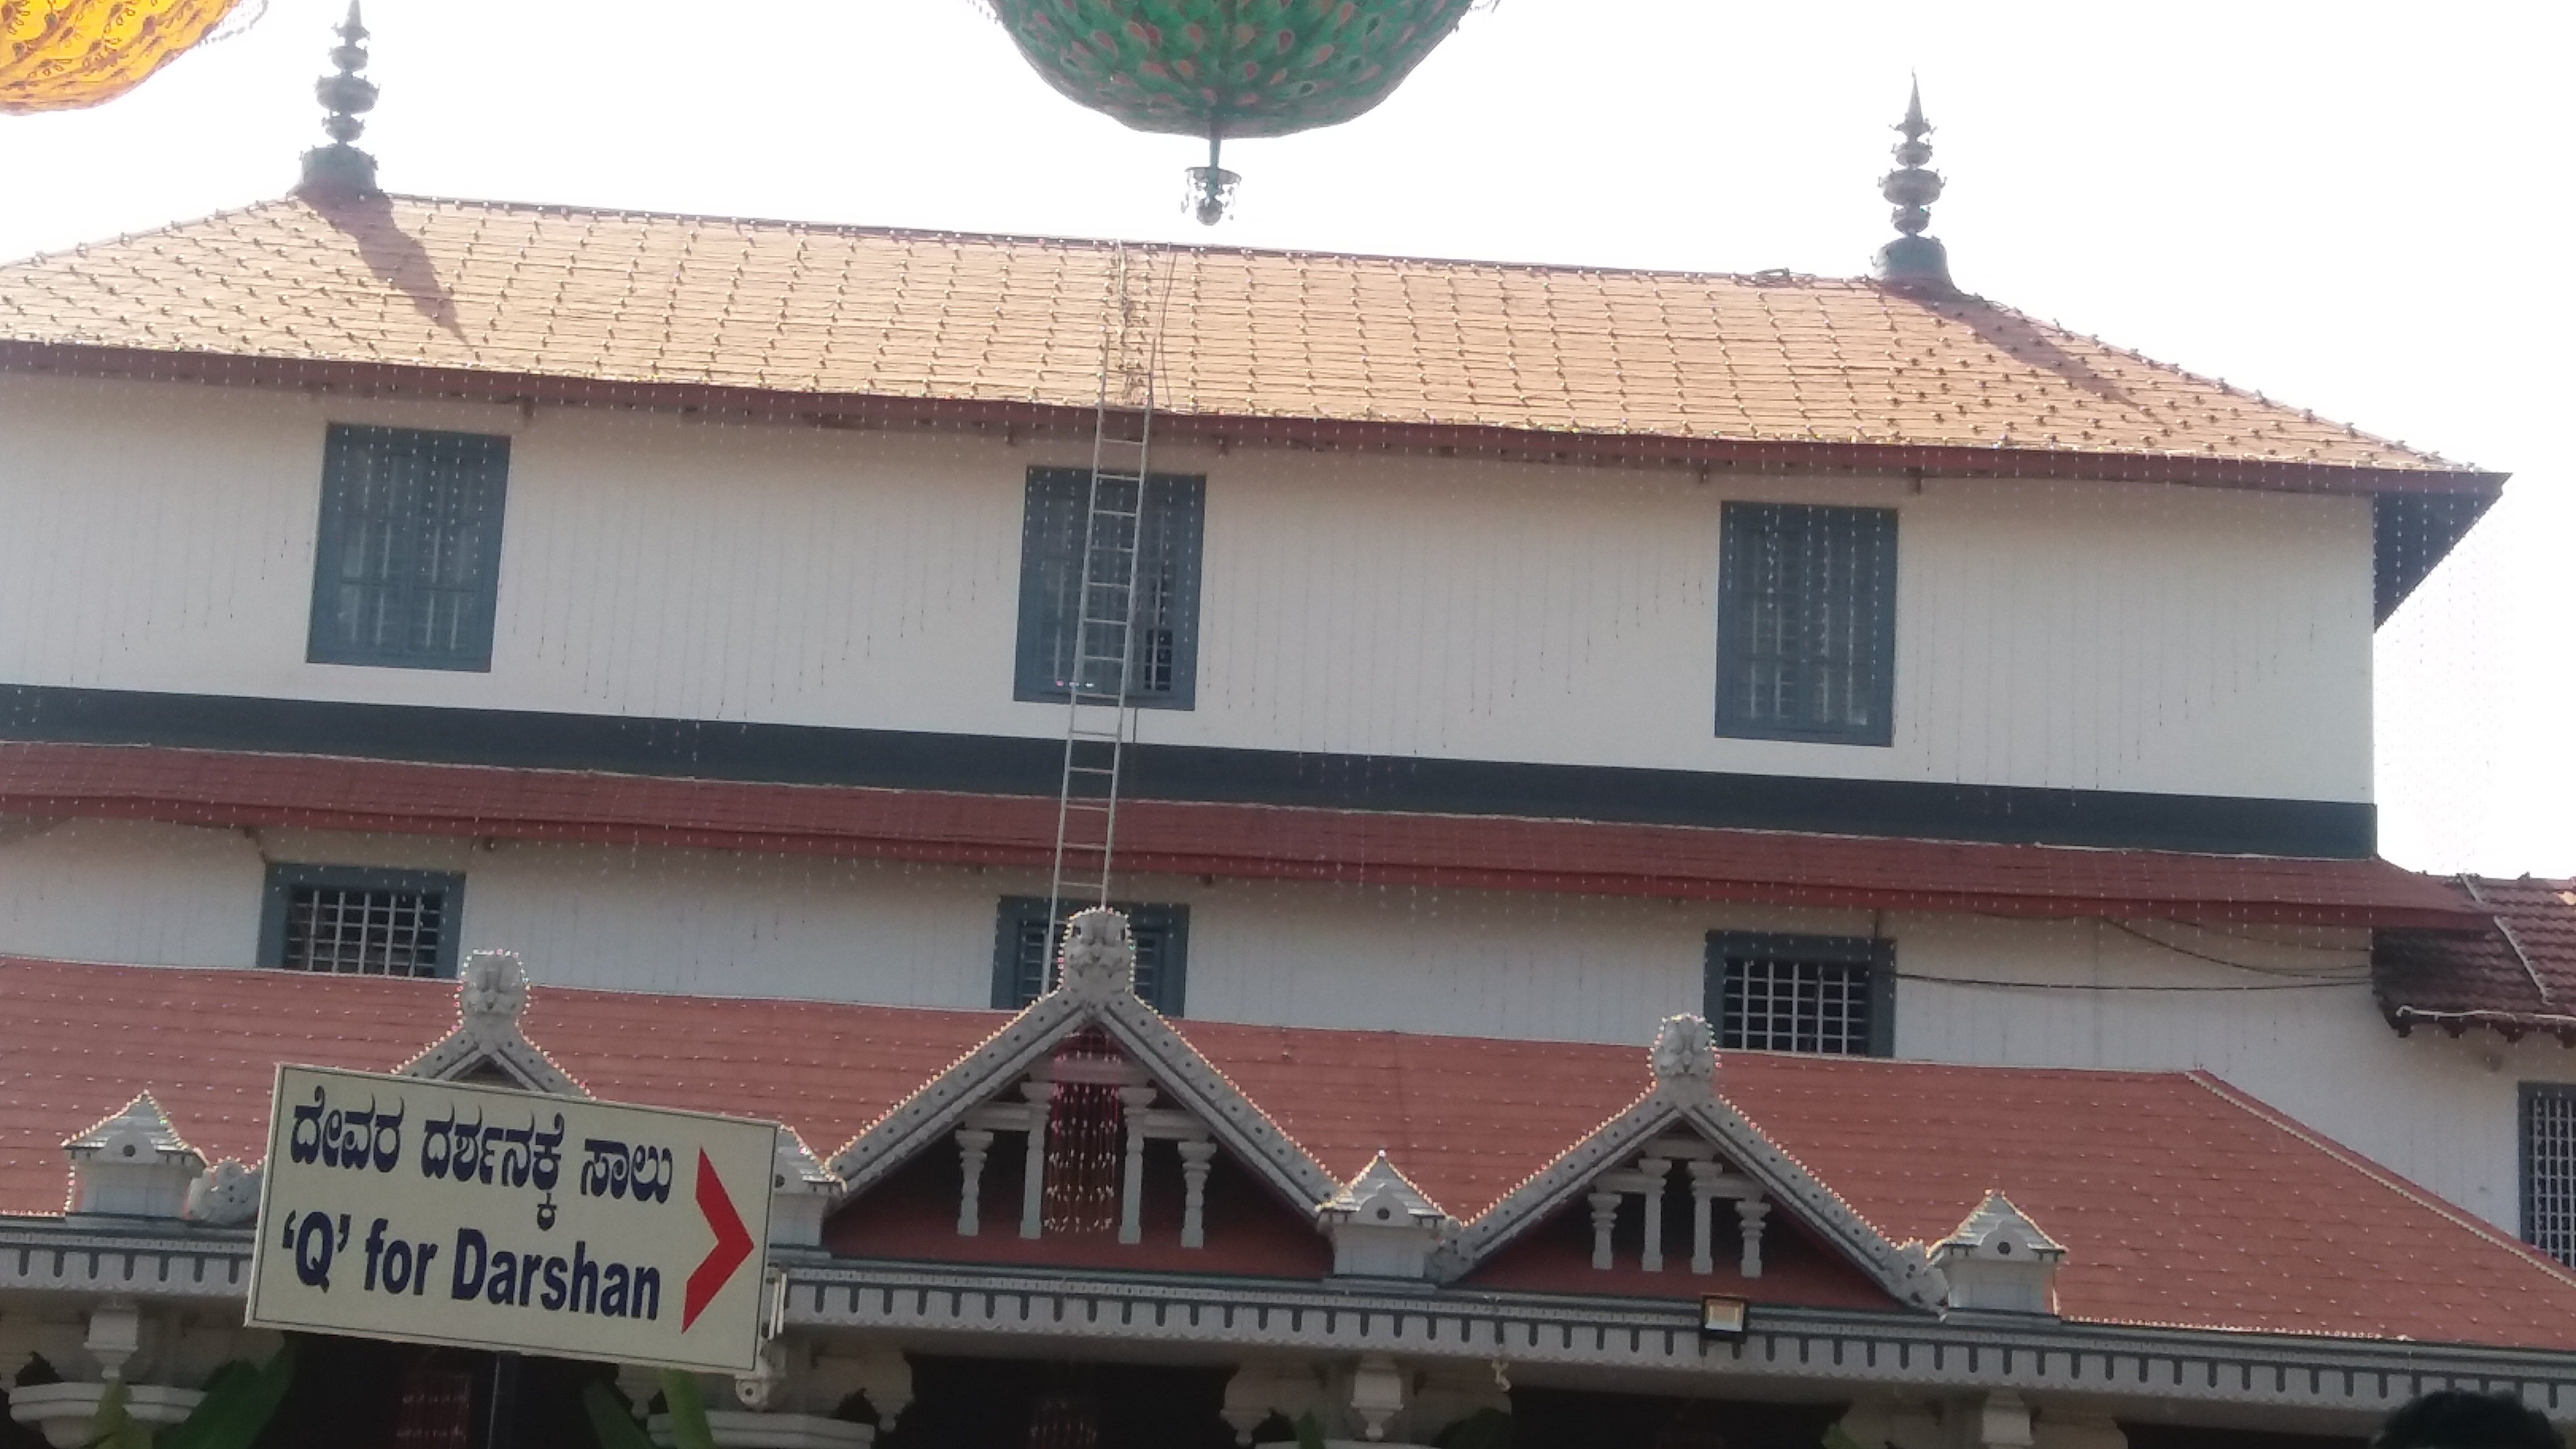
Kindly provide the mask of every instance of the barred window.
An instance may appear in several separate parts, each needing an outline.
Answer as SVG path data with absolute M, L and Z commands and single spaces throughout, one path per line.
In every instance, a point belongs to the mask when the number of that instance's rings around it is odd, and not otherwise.
M 1729 502 L 1722 510 L 1719 593 L 1719 691 L 1716 732 L 1723 735 L 1885 746 L 1892 741 L 1897 516 L 1894 510 Z
M 1172 476 L 1101 480 L 1099 529 L 1091 541 L 1091 592 L 1087 611 L 1082 607 L 1084 542 L 1092 475 L 1080 469 L 1030 469 L 1026 489 L 1014 698 L 1062 702 L 1078 680 L 1087 695 L 1112 696 L 1118 689 L 1117 639 L 1129 612 L 1128 581 L 1133 579 L 1132 630 L 1127 642 L 1128 701 L 1140 707 L 1193 709 L 1204 479 Z M 1096 622 L 1091 626 L 1087 636 L 1080 620 L 1086 611 Z
M 456 928 L 462 895 L 462 878 L 451 874 L 300 865 L 272 865 L 263 910 L 260 964 L 272 968 L 340 974 L 446 977 L 455 975 Z
M 1892 1054 L 1893 968 L 1889 943 L 1877 939 L 1712 931 L 1708 938 L 1704 1007 L 1722 1049 L 1881 1056 Z
M 507 437 L 342 424 L 328 429 L 307 659 L 313 662 L 477 671 L 490 669 L 509 444 Z
M 2521 1091 L 2522 1143 L 2522 1236 L 2528 1243 L 2563 1263 L 2576 1267 L 2576 1085 L 2525 1083 Z
M 999 906 L 992 1003 L 995 1008 L 1014 1010 L 1029 1004 L 1050 987 L 1051 945 L 1062 936 L 1062 922 L 1087 904 L 1079 901 L 1060 902 L 1055 929 L 1049 930 L 1045 897 L 1004 897 Z M 1136 953 L 1137 992 L 1141 999 L 1169 1018 L 1182 1015 L 1186 970 L 1188 909 L 1185 905 L 1113 903 L 1113 908 L 1127 916 Z

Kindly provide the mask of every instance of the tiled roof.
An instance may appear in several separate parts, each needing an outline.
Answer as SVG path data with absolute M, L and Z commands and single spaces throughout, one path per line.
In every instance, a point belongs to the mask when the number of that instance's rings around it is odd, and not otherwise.
M 2464 876 L 2441 882 L 2462 904 L 2482 917 L 2465 930 L 2382 930 L 2374 936 L 2375 990 L 2383 1010 L 2401 1031 L 2426 1023 L 2454 1031 L 2480 1025 L 2516 1037 L 2529 1030 L 2553 1033 L 2565 1044 L 2576 1045 L 2576 881 L 2535 878 L 2498 879 Z
M 2198 1075 L 1989 1068 L 1732 1053 L 1719 1063 L 1719 1092 L 1886 1237 L 1936 1240 L 1998 1188 L 2069 1250 L 2058 1293 L 2066 1317 L 2095 1321 L 2576 1350 L 2576 1279 L 2425 1193 Z M 419 1052 L 453 1020 L 451 984 L 11 961 L 0 966 L 0 1211 L 57 1212 L 65 1189 L 61 1141 L 150 1087 L 179 1130 L 209 1156 L 258 1156 L 273 1062 L 284 1060 L 387 1070 Z M 1643 1049 L 1181 1023 L 1188 1040 L 1336 1174 L 1356 1175 L 1379 1149 L 1426 1192 L 1460 1216 L 1474 1215 L 1641 1095 L 1650 1084 Z M 527 1034 L 598 1095 L 782 1119 L 815 1144 L 841 1141 L 1001 1024 L 1000 1014 L 602 993 L 539 987 Z
M 2360 925 L 2477 926 L 2482 919 L 2444 885 L 2375 859 L 2310 859 L 1956 842 L 1596 822 L 1139 800 L 1120 804 L 1121 866 L 1148 873 L 1953 911 L 2048 917 L 2086 915 Z M 622 844 L 642 843 L 979 864 L 1045 864 L 1054 842 L 1054 801 L 1036 797 L 710 780 L 128 746 L 0 742 L 0 813 L 121 817 L 228 826 L 283 826 Z
M 1979 298 L 1917 298 L 1857 280 L 1610 270 L 884 230 L 394 196 L 316 204 L 288 198 L 0 268 L 0 342 L 353 367 L 436 368 L 452 374 L 1004 407 L 1089 409 L 1095 401 L 1119 261 L 1168 302 L 1157 401 L 1167 415 L 1720 441 L 1792 450 L 1824 445 L 2164 459 L 2167 478 L 2291 469 L 2319 487 L 2317 470 L 2414 475 L 2437 487 L 2493 486 L 2446 461 L 2111 347 Z

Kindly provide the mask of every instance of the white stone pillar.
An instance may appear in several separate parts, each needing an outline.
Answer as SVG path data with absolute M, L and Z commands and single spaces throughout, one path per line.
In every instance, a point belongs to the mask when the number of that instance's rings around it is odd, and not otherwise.
M 1690 1177 L 1693 1202 L 1693 1254 L 1691 1272 L 1705 1276 L 1713 1272 L 1712 1223 L 1712 1205 L 1715 1192 L 1715 1181 L 1723 1169 L 1715 1162 L 1692 1161 L 1685 1164 Z
M 1975 1449 L 2030 1449 L 2035 1440 L 2030 1408 L 2017 1392 L 1995 1391 L 1984 1396 L 1973 1420 Z
M 1361 1423 L 1365 1439 L 1372 1441 L 1383 1440 L 1387 1422 L 1404 1408 L 1404 1377 L 1391 1358 L 1383 1355 L 1368 1355 L 1360 1360 L 1352 1379 L 1351 1408 Z
M 1593 1267 L 1598 1270 L 1609 1270 L 1614 1262 L 1612 1236 L 1620 1195 L 1617 1191 L 1601 1190 L 1587 1194 L 1586 1200 L 1590 1207 L 1594 1238 Z
M 1182 1140 L 1177 1144 L 1182 1163 L 1184 1182 L 1184 1204 L 1180 1240 L 1181 1246 L 1188 1249 L 1199 1249 L 1205 1246 L 1204 1212 L 1205 1188 L 1217 1146 L 1210 1140 Z
M 1122 1213 L 1118 1239 L 1123 1245 L 1141 1243 L 1141 1204 L 1146 1137 L 1142 1115 L 1155 1099 L 1156 1090 L 1149 1086 L 1119 1088 L 1126 1129 L 1126 1145 L 1122 1186 Z
M 1664 1266 L 1663 1245 L 1664 1186 L 1671 1166 L 1670 1159 L 1647 1157 L 1639 1160 L 1638 1169 L 1648 1180 L 1647 1189 L 1642 1193 L 1644 1244 L 1641 1256 L 1641 1268 L 1648 1272 L 1661 1272 Z
M 141 1348 L 142 1324 L 139 1306 L 129 1298 L 113 1297 L 101 1302 L 91 1313 L 84 1346 L 99 1363 L 102 1382 L 118 1382 L 123 1376 L 125 1366 Z
M 985 1130 L 962 1129 L 954 1134 L 960 1150 L 961 1192 L 957 1231 L 960 1236 L 976 1237 L 980 1230 L 980 1199 L 981 1179 L 994 1133 Z
M 1022 1083 L 1022 1092 L 1030 1107 L 1030 1120 L 1026 1149 L 1021 1236 L 1034 1241 L 1042 1236 L 1044 1180 L 1048 1106 L 1053 1084 L 1043 1081 Z
M 1746 1279 L 1760 1278 L 1763 1266 L 1761 1248 L 1764 1223 L 1771 1206 L 1758 1195 L 1739 1200 L 1735 1206 L 1740 1222 L 1741 1244 L 1740 1272 Z

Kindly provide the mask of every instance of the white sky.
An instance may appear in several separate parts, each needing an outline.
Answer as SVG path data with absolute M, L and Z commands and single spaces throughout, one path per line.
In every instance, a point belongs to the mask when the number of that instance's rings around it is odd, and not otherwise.
M 2050 3 L 1760 4 L 1689 0 L 1509 0 L 1473 17 L 1380 110 L 1336 130 L 1228 146 L 1227 163 L 1246 176 L 1238 219 L 1207 233 L 1179 214 L 1180 169 L 1201 159 L 1196 142 L 1133 133 L 1058 98 L 966 0 L 874 0 L 714 5 L 657 0 L 368 0 L 381 102 L 365 140 L 392 191 L 830 221 L 1711 270 L 1857 274 L 1890 228 L 1875 189 L 1910 70 L 1919 70 L 1949 196 L 1934 212 L 1960 284 L 2037 315 L 2462 461 L 2516 474 L 2503 502 L 2377 638 L 2383 851 L 2416 868 L 2576 875 L 2576 788 L 2566 645 L 2576 637 L 2576 499 L 2569 492 L 2570 210 L 2565 77 L 2576 6 L 2172 0 L 2153 6 Z M 133 231 L 282 193 L 319 131 L 309 83 L 323 71 L 337 0 L 272 0 L 259 22 L 97 111 L 0 120 L 0 257 Z

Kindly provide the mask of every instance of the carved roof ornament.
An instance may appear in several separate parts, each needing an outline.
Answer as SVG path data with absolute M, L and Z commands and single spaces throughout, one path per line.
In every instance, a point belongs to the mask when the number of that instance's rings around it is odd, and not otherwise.
M 183 1215 L 190 1185 L 207 1167 L 204 1158 L 180 1137 L 148 1090 L 107 1118 L 62 1145 L 72 1168 L 71 1212 L 175 1219 Z
M 459 1007 L 464 1022 L 484 1028 L 516 1030 L 528 1002 L 527 978 L 523 963 L 514 953 L 489 951 L 472 953 L 460 975 Z
M 247 1166 L 236 1158 L 225 1158 L 209 1166 L 201 1175 L 189 1183 L 185 1199 L 185 1216 L 191 1221 L 215 1228 L 247 1225 L 256 1219 L 262 1179 L 262 1169 Z
M 362 116 L 373 108 L 379 95 L 376 85 L 359 74 L 369 59 L 358 0 L 352 0 L 345 19 L 336 30 L 342 41 L 329 52 L 336 73 L 317 79 L 314 95 L 329 113 L 322 126 L 332 143 L 303 153 L 300 192 L 307 194 L 357 195 L 377 191 L 375 158 L 353 144 L 365 130 Z
M 1345 1184 L 1317 1208 L 1317 1222 L 1334 1244 L 1336 1276 L 1426 1281 L 1433 1274 L 1432 1257 L 1454 1232 L 1457 1224 L 1398 1170 L 1382 1150 L 1361 1173 Z
M 2055 1313 L 2054 1279 L 2068 1252 L 1998 1190 L 1990 1190 L 1978 1207 L 1948 1236 L 1933 1246 L 1931 1258 L 1947 1282 L 1947 1308 L 2049 1314 Z
M 823 1222 L 840 1191 L 841 1182 L 792 1128 L 780 1127 L 773 1165 L 771 1236 L 772 1246 L 819 1248 Z
M 1077 1002 L 1088 1004 L 1104 1003 L 1120 993 L 1133 993 L 1135 976 L 1135 952 L 1127 920 L 1120 912 L 1104 907 L 1094 907 L 1072 914 L 1066 925 L 1060 959 L 1058 989 Z
M 1705 1098 L 1713 1088 L 1718 1061 L 1711 1031 L 1703 1017 L 1684 1014 L 1666 1018 L 1660 1025 L 1649 1055 L 1658 1090 Z
M 501 1084 L 556 1095 L 586 1097 L 587 1091 L 523 1034 L 523 1018 L 532 996 L 526 971 L 518 955 L 505 951 L 471 952 L 459 975 L 457 1026 L 449 1035 L 400 1069 L 403 1074 L 433 1080 L 497 1079 Z
M 1934 129 L 1923 115 L 1918 80 L 1913 86 L 1906 115 L 1896 128 L 1904 138 L 1891 150 L 1899 168 L 1881 179 L 1882 195 L 1895 206 L 1891 219 L 1901 235 L 1880 247 L 1873 260 L 1873 276 L 1891 288 L 1943 295 L 1957 291 L 1949 276 L 1945 246 L 1937 239 L 1923 234 L 1930 224 L 1929 206 L 1943 194 L 1944 178 L 1927 167 L 1933 152 L 1928 138 Z

